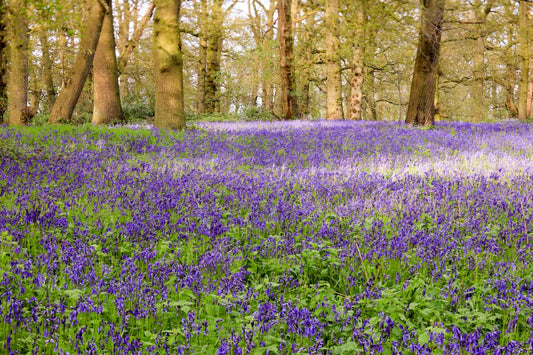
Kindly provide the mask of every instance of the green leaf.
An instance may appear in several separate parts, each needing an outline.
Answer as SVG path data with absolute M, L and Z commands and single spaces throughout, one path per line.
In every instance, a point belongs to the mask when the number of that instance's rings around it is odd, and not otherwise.
M 418 336 L 418 341 L 420 345 L 424 345 L 428 343 L 430 339 L 430 335 L 424 332 Z

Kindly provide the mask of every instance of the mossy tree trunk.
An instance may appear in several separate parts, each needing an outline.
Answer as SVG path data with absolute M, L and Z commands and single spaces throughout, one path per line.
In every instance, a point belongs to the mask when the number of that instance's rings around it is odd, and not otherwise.
M 9 94 L 8 99 L 9 110 L 8 123 L 11 125 L 24 125 L 28 123 L 29 115 L 29 111 L 27 106 L 28 94 L 28 44 L 29 38 L 26 8 L 27 2 L 24 0 L 16 0 L 11 2 L 11 29 L 10 52 L 10 73 L 8 81 Z
M 180 36 L 179 20 L 181 5 L 181 0 L 155 0 L 156 6 L 154 17 L 153 47 L 155 68 L 155 116 L 154 123 L 156 127 L 167 129 L 182 129 L 186 127 L 184 112 L 183 79 L 183 67 Z

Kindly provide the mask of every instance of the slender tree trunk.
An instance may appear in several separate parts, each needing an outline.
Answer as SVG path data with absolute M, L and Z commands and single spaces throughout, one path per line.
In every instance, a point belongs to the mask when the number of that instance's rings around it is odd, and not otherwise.
M 300 75 L 302 86 L 301 101 L 300 110 L 303 117 L 310 117 L 310 104 L 311 100 L 310 89 L 310 81 L 311 69 L 313 65 L 313 50 L 315 47 L 315 39 L 312 34 L 314 30 L 316 22 L 315 16 L 311 15 L 306 20 L 305 25 L 303 50 L 304 50 L 303 56 L 304 62 Z
M 281 81 L 280 94 L 282 113 L 283 119 L 293 119 L 296 115 L 295 109 L 294 86 L 293 48 L 292 20 L 291 19 L 291 0 L 278 0 L 278 38 L 280 49 L 280 67 Z
M 3 124 L 4 115 L 7 110 L 7 52 L 8 46 L 6 29 L 5 2 L 4 0 L 0 0 L 0 124 Z
M 267 56 L 267 58 L 263 66 L 262 73 L 262 81 L 261 85 L 262 89 L 262 104 L 267 111 L 274 111 L 274 87 L 273 83 L 274 69 L 274 61 L 271 49 L 271 44 L 274 38 L 272 29 L 274 22 L 274 15 L 276 8 L 276 1 L 272 0 L 267 14 L 267 20 L 265 26 L 267 29 L 265 34 L 265 38 L 263 42 L 263 47 Z
M 181 7 L 181 0 L 156 0 L 156 6 L 154 18 L 154 28 L 153 47 L 155 63 L 155 116 L 154 123 L 156 127 L 167 129 L 184 129 L 186 125 L 184 111 L 183 80 L 183 66 L 179 22 L 179 15 Z
M 341 90 L 342 86 L 341 77 L 341 66 L 339 52 L 338 22 L 339 14 L 339 4 L 338 0 L 326 0 L 326 28 L 327 26 L 326 40 L 327 44 L 326 49 L 326 80 L 327 94 L 326 119 L 343 119 L 342 100 Z
M 50 113 L 49 122 L 53 124 L 63 121 L 70 122 L 74 109 L 79 98 L 92 65 L 101 30 L 104 17 L 105 11 L 99 0 L 89 0 L 90 5 L 87 26 L 80 41 L 79 50 L 76 59 L 66 83 L 58 97 Z
M 218 112 L 220 105 L 219 82 L 221 52 L 223 43 L 223 31 L 222 27 L 224 18 L 222 6 L 222 0 L 214 0 L 210 12 L 211 16 L 209 20 L 208 31 L 207 51 L 206 56 L 207 61 L 206 66 L 205 97 L 205 109 L 207 113 L 211 113 Z
M 50 49 L 48 37 L 46 32 L 43 29 L 39 34 L 41 49 L 43 65 L 43 77 L 47 99 L 47 104 L 50 111 L 53 106 L 56 99 L 56 90 L 54 85 L 52 71 L 53 71 L 52 64 L 52 60 L 50 54 Z
M 153 15 L 155 7 L 155 3 L 152 1 L 148 6 L 148 7 L 140 22 L 137 25 L 130 39 L 128 39 L 120 55 L 117 60 L 117 67 L 119 75 L 122 73 L 128 62 L 129 58 L 137 46 L 145 29 Z M 121 33 L 127 30 L 126 29 L 122 29 Z M 121 34 L 124 36 L 129 34 Z M 127 24 L 129 25 L 129 21 Z
M 197 100 L 197 105 L 196 109 L 198 113 L 205 113 L 206 109 L 205 105 L 207 65 L 207 50 L 208 42 L 207 38 L 208 24 L 208 13 L 207 0 L 200 0 L 200 9 L 198 10 L 199 16 L 198 20 L 199 24 L 199 44 L 198 65 Z
M 493 0 L 488 1 L 485 6 L 482 6 L 481 1 L 478 0 L 476 4 L 476 10 L 475 10 L 477 26 L 477 37 L 474 43 L 473 68 L 473 83 L 472 87 L 473 109 L 473 118 L 474 122 L 479 122 L 488 117 L 488 108 L 484 95 L 485 67 L 484 62 L 485 52 L 486 22 L 493 5 Z
M 100 36 L 93 63 L 93 93 L 94 98 L 92 124 L 109 124 L 115 122 L 120 122 L 124 120 L 121 104 L 116 55 L 116 46 L 114 34 L 112 7 L 112 2 L 108 0 L 107 3 L 109 9 L 105 13 Z
M 527 117 L 531 117 L 531 105 L 533 97 L 533 56 L 529 55 L 529 80 L 527 88 Z M 531 53 L 531 49 L 530 47 L 530 51 Z
M 350 81 L 350 86 L 351 86 L 349 103 L 350 111 L 349 118 L 352 120 L 358 120 L 362 119 L 363 88 L 364 76 L 365 37 L 365 18 L 364 7 L 367 5 L 364 0 L 356 0 L 356 2 L 354 10 L 356 23 L 354 24 L 355 28 L 353 32 L 352 62 Z
M 67 75 L 66 70 L 67 72 L 66 66 L 67 68 L 66 57 L 66 51 L 68 42 L 67 39 L 65 32 L 62 28 L 59 32 L 58 40 L 59 54 L 60 65 L 61 81 L 61 87 L 64 88 L 67 84 Z M 50 109 L 51 111 L 52 109 L 53 105 Z M 57 91 L 56 94 L 57 96 Z
M 520 71 L 519 91 L 518 104 L 518 115 L 520 120 L 525 121 L 527 118 L 527 99 L 529 75 L 529 48 L 528 44 L 529 40 L 528 31 L 528 18 L 529 6 L 527 1 L 521 0 L 519 3 L 519 18 L 520 40 L 520 64 L 521 62 Z
M 440 121 L 440 95 L 439 88 L 440 76 L 438 72 L 437 73 L 435 83 L 434 105 L 434 109 L 435 111 L 434 116 L 434 120 L 436 121 Z M 401 101 L 400 104 L 401 106 Z
M 429 126 L 435 124 L 435 109 L 434 100 L 435 96 L 436 80 L 438 73 L 438 66 L 444 9 L 445 0 L 423 0 L 421 3 L 422 10 L 421 23 L 419 34 L 416 59 L 411 87 L 409 103 L 406 118 L 406 123 L 414 125 L 424 125 Z
M 11 62 L 9 80 L 9 97 L 8 101 L 9 107 L 9 116 L 8 121 L 10 125 L 23 125 L 27 124 L 29 114 L 27 105 L 28 95 L 28 58 L 27 54 L 29 37 L 28 26 L 26 20 L 27 16 L 26 9 L 27 4 L 25 0 L 17 0 L 12 2 L 12 36 L 10 52 L 11 54 Z

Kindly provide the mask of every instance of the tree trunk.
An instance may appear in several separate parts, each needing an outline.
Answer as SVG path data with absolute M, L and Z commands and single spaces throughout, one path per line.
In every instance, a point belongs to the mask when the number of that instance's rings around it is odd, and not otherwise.
M 529 60 L 529 80 L 527 88 L 527 110 L 526 108 L 527 113 L 527 117 L 531 117 L 531 105 L 533 98 L 533 55 L 532 57 L 530 53 Z
M 342 100 L 341 90 L 342 86 L 341 77 L 341 66 L 339 52 L 338 20 L 339 14 L 339 4 L 338 0 L 327 0 L 326 5 L 326 29 L 327 27 L 326 40 L 327 44 L 326 51 L 326 80 L 327 94 L 326 119 L 343 119 Z
M 262 81 L 261 85 L 262 91 L 262 104 L 267 111 L 274 111 L 274 87 L 273 83 L 274 69 L 274 61 L 271 49 L 271 44 L 274 38 L 273 35 L 274 14 L 276 9 L 276 1 L 271 0 L 267 15 L 267 20 L 265 26 L 267 28 L 262 46 L 267 57 L 261 73 L 262 77 Z
M 294 86 L 293 50 L 293 39 L 291 13 L 291 0 L 278 0 L 278 40 L 280 48 L 280 69 L 281 81 L 280 94 L 282 113 L 283 119 L 293 119 L 296 115 L 295 109 Z
M 121 104 L 116 55 L 116 45 L 114 36 L 114 32 L 112 8 L 112 2 L 107 0 L 108 10 L 105 14 L 99 39 L 93 63 L 93 92 L 94 98 L 92 124 L 109 124 L 115 122 L 119 122 L 124 120 Z
M 179 23 L 179 16 L 181 5 L 181 0 L 155 0 L 156 6 L 154 17 L 153 45 L 155 68 L 155 111 L 154 126 L 165 129 L 184 129 L 186 125 L 184 111 L 183 80 L 183 67 Z
M 485 67 L 484 63 L 485 51 L 485 44 L 486 30 L 485 25 L 489 14 L 492 8 L 493 1 L 489 0 L 483 8 L 482 3 L 478 0 L 475 11 L 476 19 L 477 37 L 474 41 L 473 70 L 473 83 L 472 87 L 473 109 L 473 118 L 474 122 L 479 122 L 488 117 L 488 113 L 484 95 Z
M 220 64 L 223 41 L 223 19 L 222 0 L 214 0 L 211 9 L 211 17 L 209 21 L 208 30 L 207 53 L 205 92 L 205 108 L 207 113 L 214 113 L 219 111 L 220 107 L 219 78 L 221 65 Z
M 314 15 L 312 15 L 307 18 L 305 23 L 303 51 L 304 52 L 302 56 L 304 61 L 302 69 L 301 68 L 300 78 L 302 85 L 300 112 L 304 118 L 308 118 L 311 115 L 310 108 L 311 101 L 310 84 L 311 69 L 313 65 L 313 50 L 315 47 L 315 37 L 312 35 L 315 30 L 316 19 Z M 312 11 L 315 9 L 311 8 L 308 10 Z M 314 6 L 313 1 L 310 5 Z
M 363 0 L 357 0 L 354 11 L 356 23 L 352 25 L 355 26 L 353 33 L 352 62 L 350 81 L 350 86 L 351 86 L 349 103 L 350 111 L 349 118 L 352 120 L 361 120 L 362 116 L 363 86 L 364 78 L 365 32 L 365 17 L 364 8 L 366 5 Z
M 197 100 L 197 108 L 196 106 L 197 113 L 205 113 L 206 109 L 205 104 L 206 87 L 207 63 L 207 37 L 208 17 L 207 0 L 200 0 L 200 9 L 198 10 L 199 16 L 198 20 L 199 24 L 199 44 L 198 65 Z
M 152 1 L 148 6 L 144 15 L 141 20 L 137 25 L 130 39 L 128 39 L 120 55 L 117 59 L 117 67 L 119 75 L 122 73 L 128 62 L 129 58 L 135 49 L 140 40 L 145 28 L 152 17 L 155 7 L 155 3 Z M 128 37 L 129 33 L 125 34 L 124 33 L 121 35 Z M 122 29 L 121 32 L 127 31 L 126 29 Z M 129 25 L 129 22 L 126 23 Z
M 421 3 L 422 11 L 416 58 L 413 76 L 410 93 L 410 97 L 405 122 L 412 125 L 423 125 L 430 126 L 435 124 L 435 109 L 434 100 L 435 96 L 436 80 L 438 73 L 438 66 L 444 9 L 445 0 L 423 0 Z
M 4 0 L 0 0 L 0 64 L 0 124 L 3 124 L 4 115 L 7 110 L 7 68 L 7 52 L 8 46 L 6 29 L 5 2 Z
M 529 75 L 529 47 L 528 43 L 529 39 L 528 32 L 528 20 L 529 6 L 527 1 L 521 0 L 519 3 L 519 8 L 520 52 L 520 77 L 519 84 L 518 107 L 518 115 L 520 120 L 524 121 L 528 118 L 527 113 L 527 99 Z
M 27 16 L 26 9 L 27 4 L 25 0 L 17 0 L 12 2 L 12 37 L 10 50 L 11 56 L 11 60 L 9 80 L 9 100 L 8 98 L 9 112 L 8 121 L 10 125 L 24 125 L 28 123 L 29 114 L 27 105 L 28 95 L 28 58 L 27 54 L 29 37 L 28 26 L 26 20 Z
M 53 124 L 63 121 L 70 122 L 74 109 L 79 98 L 92 65 L 101 30 L 104 17 L 105 11 L 99 0 L 89 0 L 90 5 L 87 26 L 80 41 L 79 50 L 69 76 L 65 85 L 62 89 L 50 113 L 49 122 Z
M 56 92 L 53 80 L 52 70 L 53 72 L 52 64 L 52 60 L 50 54 L 50 48 L 47 34 L 45 30 L 41 30 L 39 34 L 40 41 L 41 47 L 43 71 L 43 77 L 47 99 L 48 108 L 50 111 L 55 102 L 56 98 Z

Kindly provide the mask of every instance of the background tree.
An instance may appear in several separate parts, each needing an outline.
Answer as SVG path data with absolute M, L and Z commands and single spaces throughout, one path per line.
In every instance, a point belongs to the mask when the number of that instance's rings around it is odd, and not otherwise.
M 519 3 L 519 18 L 520 40 L 520 76 L 519 87 L 518 110 L 519 119 L 525 121 L 527 118 L 527 100 L 529 76 L 529 42 L 528 27 L 529 1 L 521 0 Z
M 343 119 L 342 101 L 341 90 L 342 85 L 341 78 L 341 66 L 339 52 L 339 16 L 339 0 L 327 0 L 326 3 L 326 16 L 325 16 L 327 32 L 326 41 L 326 60 L 327 100 L 326 119 Z
M 58 123 L 61 121 L 70 121 L 75 107 L 77 103 L 92 65 L 102 26 L 105 13 L 105 9 L 99 0 L 88 0 L 89 9 L 87 23 L 84 33 L 80 40 L 79 48 L 75 63 L 72 67 L 70 74 L 57 99 L 51 111 L 49 119 L 49 123 Z
M 405 122 L 414 125 L 434 125 L 435 107 L 434 102 L 438 71 L 438 66 L 442 28 L 442 24 L 444 13 L 444 0 L 421 0 L 421 22 L 418 41 L 417 53 L 412 82 L 408 109 Z
M 11 33 L 10 37 L 10 72 L 8 85 L 9 89 L 9 98 L 8 102 L 9 108 L 9 115 L 8 122 L 12 125 L 23 125 L 27 123 L 30 113 L 27 106 L 28 96 L 28 47 L 29 37 L 27 19 L 27 2 L 24 0 L 12 0 L 9 8 L 10 14 Z
M 3 122 L 4 115 L 7 110 L 8 106 L 7 87 L 7 66 L 8 62 L 7 53 L 7 49 L 8 45 L 6 35 L 7 37 L 6 28 L 6 9 L 4 0 L 0 0 L 0 122 L 4 123 Z
M 293 42 L 291 8 L 292 0 L 278 0 L 277 10 L 278 12 L 278 39 L 280 50 L 280 74 L 281 78 L 280 89 L 280 98 L 282 110 L 282 117 L 285 119 L 293 119 L 296 115 L 295 91 L 293 59 Z
M 119 122 L 124 120 L 121 104 L 118 77 L 118 71 L 116 55 L 116 46 L 114 32 L 112 6 L 111 0 L 105 2 L 106 7 L 102 27 L 93 62 L 93 77 L 94 105 L 92 121 L 93 124 L 108 124 L 114 122 Z
M 183 67 L 179 24 L 179 20 L 181 5 L 181 0 L 155 0 L 156 7 L 154 17 L 153 52 L 154 52 L 155 76 L 156 89 L 155 94 L 155 113 L 154 124 L 158 127 L 168 129 L 181 129 L 185 128 L 183 85 Z

